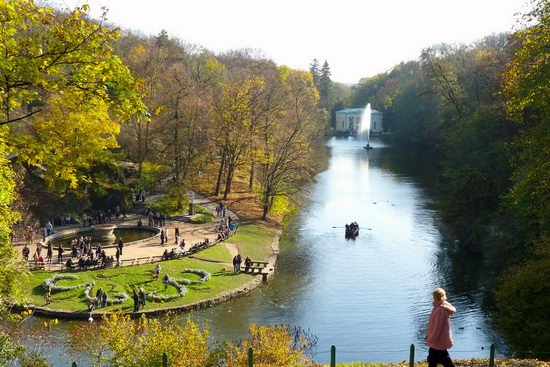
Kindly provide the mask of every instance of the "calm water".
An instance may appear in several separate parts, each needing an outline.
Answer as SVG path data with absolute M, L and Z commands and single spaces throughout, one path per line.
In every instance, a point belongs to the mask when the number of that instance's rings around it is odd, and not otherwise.
M 156 233 L 152 230 L 148 230 L 143 228 L 139 229 L 129 228 L 116 228 L 113 232 L 116 238 L 112 241 L 100 241 L 92 240 L 92 246 L 93 248 L 99 245 L 103 246 L 108 245 L 117 244 L 121 237 L 125 243 L 127 243 L 144 239 L 154 236 Z M 77 238 L 81 236 L 92 236 L 94 232 L 90 231 L 80 233 L 76 236 L 71 236 L 66 238 L 53 241 L 51 245 L 55 248 L 61 244 L 64 247 L 70 248 L 70 244 L 73 238 Z
M 447 288 L 450 302 L 459 310 L 453 320 L 455 343 L 452 353 L 453 358 L 487 356 L 489 345 L 494 342 L 499 350 L 505 350 L 500 339 L 492 330 L 491 321 L 482 307 L 482 265 L 479 259 L 465 255 L 448 256 L 447 246 L 453 241 L 446 239 L 439 224 L 432 197 L 434 161 L 418 147 L 392 147 L 378 140 L 370 141 L 375 150 L 366 152 L 357 140 L 333 139 L 328 141 L 329 155 L 328 169 L 320 174 L 310 190 L 310 197 L 298 215 L 292 219 L 281 242 L 281 252 L 274 279 L 251 294 L 194 314 L 196 319 L 209 321 L 215 337 L 221 339 L 239 339 L 245 337 L 249 323 L 274 324 L 283 323 L 308 329 L 319 338 L 316 361 L 328 361 L 330 345 L 337 345 L 338 361 L 395 361 L 408 359 L 408 345 L 416 343 L 419 358 L 425 358 L 423 339 L 431 304 L 431 290 L 437 286 Z M 57 344 L 65 339 L 65 327 L 55 329 L 52 339 L 57 346 L 51 350 L 52 361 L 66 361 L 65 350 Z M 357 240 L 345 240 L 342 226 L 356 220 L 362 229 Z

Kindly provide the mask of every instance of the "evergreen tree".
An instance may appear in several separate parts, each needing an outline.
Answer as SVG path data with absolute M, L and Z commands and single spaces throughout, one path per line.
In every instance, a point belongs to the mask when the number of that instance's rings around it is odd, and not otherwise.
M 156 43 L 157 47 L 164 47 L 168 44 L 169 40 L 169 38 L 168 34 L 166 30 L 162 29 L 159 34 L 159 35 L 155 37 L 156 39 Z
M 320 106 L 327 111 L 329 111 L 331 107 L 332 86 L 332 82 L 330 78 L 331 74 L 329 65 L 327 61 L 325 60 L 321 70 L 321 73 L 319 79 L 319 87 L 318 87 L 320 95 Z
M 317 59 L 313 59 L 312 63 L 310 65 L 310 73 L 312 74 L 314 83 L 318 90 L 319 88 L 319 82 L 320 76 L 319 63 Z

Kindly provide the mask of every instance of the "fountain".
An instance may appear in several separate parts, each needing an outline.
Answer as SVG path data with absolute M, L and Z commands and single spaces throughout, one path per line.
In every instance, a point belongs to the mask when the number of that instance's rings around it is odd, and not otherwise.
M 361 117 L 361 123 L 359 131 L 361 138 L 365 139 L 367 143 L 366 144 L 364 148 L 368 150 L 373 148 L 369 145 L 370 140 L 370 136 L 371 118 L 371 107 L 370 103 L 368 103 Z
M 117 226 L 114 224 L 100 224 L 92 226 L 92 238 L 97 241 L 104 242 L 108 241 L 112 243 L 116 238 L 114 231 Z

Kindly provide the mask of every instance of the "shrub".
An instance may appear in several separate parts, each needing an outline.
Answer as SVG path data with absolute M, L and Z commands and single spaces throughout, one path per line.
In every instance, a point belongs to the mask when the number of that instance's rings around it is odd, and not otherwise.
M 249 329 L 250 334 L 250 338 L 241 342 L 238 346 L 228 342 L 226 361 L 228 367 L 238 367 L 246 365 L 248 349 L 252 347 L 254 351 L 254 365 L 259 367 L 264 366 L 291 366 L 308 364 L 312 361 L 307 355 L 316 343 L 316 338 L 303 332 L 298 329 L 292 333 L 287 325 L 277 325 L 259 326 L 252 324 Z
M 168 216 L 177 216 L 187 211 L 188 205 L 189 205 L 187 199 L 183 199 L 181 202 L 181 206 L 182 207 L 178 206 L 178 201 L 177 197 L 172 196 L 164 195 L 149 206 L 155 212 L 163 213 Z
M 162 358 L 164 351 L 168 354 L 170 367 L 204 367 L 209 359 L 209 353 L 207 344 L 208 330 L 201 330 L 198 325 L 189 318 L 183 323 L 171 316 L 161 319 L 148 319 L 144 317 L 137 321 L 133 321 L 128 316 L 114 315 L 106 318 L 100 327 L 100 334 L 105 340 L 112 353 L 109 362 L 112 367 L 140 367 L 144 366 L 157 367 L 162 366 Z

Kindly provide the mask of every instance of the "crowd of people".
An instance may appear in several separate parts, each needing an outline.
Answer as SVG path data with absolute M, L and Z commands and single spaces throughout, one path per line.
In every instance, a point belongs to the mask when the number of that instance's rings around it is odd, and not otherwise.
M 51 264 L 55 252 L 57 252 L 57 264 L 63 264 L 67 268 L 73 268 L 85 269 L 89 267 L 119 265 L 125 243 L 120 239 L 116 248 L 115 256 L 108 256 L 101 245 L 93 246 L 91 236 L 81 236 L 70 240 L 70 250 L 60 245 L 55 248 L 52 247 L 52 242 L 48 243 L 45 258 L 41 255 L 43 245 L 39 242 L 36 249 L 32 257 L 37 268 L 47 262 Z M 199 251 L 212 245 L 210 239 L 206 238 L 202 241 L 192 244 L 187 250 L 185 240 L 181 237 L 179 228 L 174 226 L 173 239 L 174 248 L 164 250 L 161 260 L 167 260 L 179 258 L 185 255 Z M 106 211 L 97 210 L 83 214 L 82 218 L 83 226 L 90 226 L 95 224 L 110 223 L 114 217 L 123 219 L 127 218 L 124 206 L 118 205 Z M 217 237 L 215 242 L 223 241 L 230 236 L 232 232 L 236 230 L 236 224 L 222 201 L 215 206 L 216 215 L 221 218 L 217 227 Z M 169 232 L 166 226 L 166 215 L 146 208 L 144 213 L 150 226 L 160 227 L 160 241 L 162 246 L 170 243 Z M 50 219 L 44 228 L 44 237 L 54 233 L 54 225 Z M 22 251 L 22 257 L 28 262 L 31 252 L 29 245 L 25 245 Z M 145 195 L 144 189 L 139 189 L 135 197 L 139 201 L 144 201 Z M 142 218 L 137 218 L 137 227 L 143 227 Z M 66 216 L 66 221 L 70 221 L 70 216 Z M 239 267 L 242 261 L 240 258 Z
M 81 236 L 71 241 L 71 255 L 65 264 L 66 268 L 71 269 L 77 267 L 80 269 L 86 269 L 93 266 L 103 266 L 101 267 L 111 266 L 119 263 L 124 243 L 122 238 L 119 239 L 116 250 L 115 256 L 108 256 L 100 243 L 93 249 L 92 242 L 92 238 L 88 236 Z M 64 250 L 60 244 L 57 249 L 58 253 L 58 262 L 61 264 Z
M 86 227 L 98 224 L 112 223 L 113 217 L 117 219 L 127 219 L 126 210 L 125 205 L 120 205 L 116 204 L 113 209 L 109 208 L 105 211 L 101 210 L 95 210 L 90 212 L 89 214 L 85 212 L 82 216 L 82 226 Z
M 149 208 L 145 208 L 145 215 L 148 219 L 148 225 L 150 226 L 165 227 L 166 223 L 166 215 L 162 213 L 156 212 L 155 212 Z

